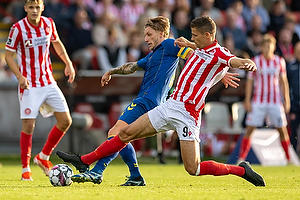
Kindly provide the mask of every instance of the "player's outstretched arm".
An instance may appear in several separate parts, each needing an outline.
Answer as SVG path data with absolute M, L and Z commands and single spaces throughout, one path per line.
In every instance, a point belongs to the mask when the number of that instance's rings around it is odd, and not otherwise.
M 234 76 L 238 76 L 240 74 L 236 73 L 233 73 L 227 72 L 223 78 L 221 80 L 222 82 L 225 86 L 225 88 L 229 88 L 227 87 L 230 86 L 234 88 L 236 88 L 240 85 L 236 82 L 234 81 L 240 81 L 240 79 Z
M 256 65 L 251 59 L 246 59 L 235 57 L 230 60 L 230 66 L 234 68 L 238 68 L 243 69 L 247 71 L 255 71 L 257 70 L 257 66 Z
M 64 69 L 65 76 L 69 77 L 68 80 L 68 82 L 72 83 L 74 81 L 75 77 L 75 71 L 72 63 L 68 55 L 64 46 L 60 40 L 57 41 L 53 42 L 52 43 L 52 44 L 55 50 L 58 55 L 62 60 L 65 64 L 65 71 Z
M 104 74 L 101 79 L 101 85 L 102 87 L 108 84 L 108 83 L 111 79 L 111 75 L 116 74 L 123 74 L 121 75 L 131 74 L 139 70 L 143 70 L 143 68 L 139 67 L 137 64 L 137 62 L 130 62 L 128 63 L 127 63 L 118 67 L 114 68 L 111 69 Z

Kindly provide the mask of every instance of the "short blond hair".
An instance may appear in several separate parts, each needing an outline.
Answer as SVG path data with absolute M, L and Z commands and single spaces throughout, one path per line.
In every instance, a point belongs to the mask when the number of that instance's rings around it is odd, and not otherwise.
M 261 45 L 265 44 L 266 43 L 271 43 L 275 45 L 276 45 L 276 40 L 274 36 L 268 33 L 266 33 L 263 37 L 262 42 L 261 40 Z
M 36 3 L 41 4 L 39 3 L 44 3 L 44 1 L 42 0 L 24 0 L 24 1 L 25 4 L 30 3 Z
M 157 31 L 160 31 L 164 33 L 164 37 L 167 38 L 169 37 L 170 27 L 170 23 L 168 18 L 161 16 L 157 16 L 159 17 L 155 17 L 149 18 L 144 26 L 144 29 L 148 27 L 149 27 Z

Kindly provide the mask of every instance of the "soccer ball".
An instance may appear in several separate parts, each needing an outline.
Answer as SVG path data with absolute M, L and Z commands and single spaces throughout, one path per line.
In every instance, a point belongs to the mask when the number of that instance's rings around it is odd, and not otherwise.
M 72 183 L 71 177 L 74 174 L 72 170 L 68 165 L 64 164 L 57 164 L 51 169 L 49 173 L 49 177 L 50 183 L 54 186 L 70 186 Z

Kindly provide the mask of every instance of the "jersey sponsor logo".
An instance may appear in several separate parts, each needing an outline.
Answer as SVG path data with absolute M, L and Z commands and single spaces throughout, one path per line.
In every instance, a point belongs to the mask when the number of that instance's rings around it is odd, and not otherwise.
M 25 44 L 24 42 L 25 47 L 32 47 L 33 45 L 32 40 L 25 40 Z
M 137 105 L 132 103 L 131 104 L 128 108 L 128 110 L 131 110 Z
M 49 37 L 45 36 L 46 37 L 39 37 L 34 39 L 34 46 L 39 46 L 46 45 L 48 42 L 49 40 L 50 42 Z
M 29 115 L 31 113 L 31 109 L 30 108 L 26 108 L 24 112 L 25 112 L 25 114 Z

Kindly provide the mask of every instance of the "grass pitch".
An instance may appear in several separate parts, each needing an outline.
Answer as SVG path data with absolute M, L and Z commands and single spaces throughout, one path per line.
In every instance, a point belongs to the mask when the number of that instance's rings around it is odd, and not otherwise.
M 156 160 L 139 159 L 141 171 L 148 185 L 144 187 L 120 187 L 119 185 L 125 182 L 125 175 L 128 175 L 128 170 L 125 164 L 119 159 L 114 160 L 106 169 L 103 182 L 99 185 L 91 183 L 74 183 L 68 187 L 54 187 L 50 184 L 49 180 L 36 165 L 31 164 L 31 168 L 33 175 L 34 182 L 20 180 L 21 174 L 21 165 L 19 159 L 7 159 L 0 156 L 0 161 L 3 165 L 0 168 L 0 200 L 13 199 L 31 200 L 38 199 L 47 199 L 52 200 L 57 199 L 72 200 L 107 199 L 111 200 L 124 199 L 140 199 L 144 200 L 153 199 L 157 200 L 182 199 L 247 199 L 286 199 L 291 200 L 296 199 L 300 199 L 300 168 L 295 166 L 277 167 L 265 167 L 254 165 L 253 168 L 264 177 L 267 187 L 256 187 L 243 179 L 233 175 L 215 177 L 211 176 L 194 177 L 187 174 L 184 169 L 183 165 L 179 165 L 172 161 L 165 165 L 158 165 Z M 50 158 L 54 165 L 64 162 Z M 78 173 L 73 167 L 74 173 Z

